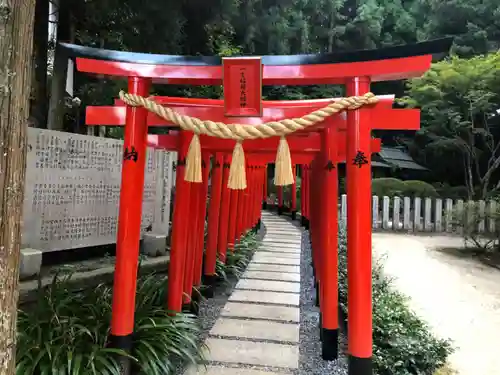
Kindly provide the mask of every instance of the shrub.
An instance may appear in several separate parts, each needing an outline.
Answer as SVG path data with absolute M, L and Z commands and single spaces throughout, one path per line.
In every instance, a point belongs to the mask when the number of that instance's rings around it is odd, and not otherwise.
M 76 292 L 70 288 L 67 277 L 61 280 L 56 276 L 50 288 L 40 290 L 37 304 L 19 312 L 18 323 L 17 361 L 16 374 L 23 375 L 68 374 L 79 375 L 120 375 L 120 367 L 117 360 L 119 355 L 127 355 L 123 351 L 105 347 L 108 340 L 111 312 L 112 288 L 103 284 L 93 289 Z M 197 362 L 202 359 L 201 348 L 195 343 L 199 327 L 196 319 L 193 315 L 179 314 L 172 316 L 164 309 L 166 276 L 151 275 L 138 281 L 135 320 L 134 347 L 130 357 L 140 374 L 147 375 L 160 374 L 173 374 L 177 365 L 184 362 Z
M 390 281 L 382 274 L 381 264 L 375 264 L 372 275 L 373 291 L 373 355 L 375 374 L 383 375 L 431 374 L 446 363 L 447 356 L 452 352 L 449 341 L 436 339 L 430 332 L 426 324 L 421 320 L 407 307 L 406 300 L 401 294 L 391 288 Z M 339 239 L 339 301 L 342 309 L 348 316 L 347 299 L 347 261 L 346 236 L 345 229 L 341 228 Z
M 432 184 L 436 191 L 439 196 L 444 199 L 451 199 L 455 200 L 462 199 L 468 199 L 468 190 L 466 186 L 451 186 L 447 183 L 436 182 Z
M 216 262 L 216 273 L 219 279 L 225 281 L 229 281 L 229 276 L 234 276 L 238 278 L 242 275 L 251 259 L 255 250 L 257 249 L 260 243 L 255 233 L 249 232 L 239 240 L 241 241 L 235 245 L 235 251 L 227 250 L 225 263 L 218 258 Z
M 381 197 L 386 196 L 391 197 L 401 195 L 405 188 L 404 182 L 398 179 L 394 178 L 378 178 L 372 180 L 372 194 Z
M 464 240 L 465 247 L 474 249 L 477 253 L 486 252 L 500 252 L 500 226 L 495 224 L 494 231 L 488 230 L 488 226 L 491 220 L 498 224 L 500 217 L 500 206 L 497 201 L 494 211 L 487 207 L 481 208 L 479 202 L 471 201 L 466 201 L 463 206 L 463 210 L 459 210 L 456 206 L 452 214 L 452 224 L 461 231 L 460 233 Z M 480 223 L 484 224 L 484 229 L 480 230 Z
M 439 197 L 439 195 L 434 187 L 430 184 L 423 181 L 415 180 L 404 181 L 404 188 L 402 192 L 402 196 L 412 197 L 431 198 L 435 198 Z
M 259 242 L 255 234 L 250 232 L 243 236 L 240 240 L 235 246 L 234 252 L 229 250 L 227 252 L 225 268 L 226 273 L 237 277 L 238 278 L 242 275 L 251 259 L 255 250 L 256 250 L 259 245 Z

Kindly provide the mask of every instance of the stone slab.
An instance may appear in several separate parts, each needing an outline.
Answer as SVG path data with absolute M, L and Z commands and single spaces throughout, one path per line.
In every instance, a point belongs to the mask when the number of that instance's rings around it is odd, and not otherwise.
M 299 350 L 298 346 L 294 345 L 289 345 L 270 343 L 243 341 L 209 338 L 205 342 L 208 347 L 206 355 L 207 360 L 220 362 L 279 367 L 294 369 L 298 368 Z
M 277 272 L 282 273 L 284 272 L 300 274 L 300 268 L 299 266 L 289 265 L 269 264 L 257 263 L 250 263 L 247 268 L 248 270 L 253 271 L 260 271 Z
M 248 320 L 225 318 L 219 318 L 209 333 L 212 335 L 261 340 L 270 340 L 284 342 L 299 343 L 299 324 L 294 324 L 277 322 L 262 320 Z
M 285 238 L 279 238 L 273 237 L 266 235 L 263 241 L 261 242 L 266 243 L 270 243 L 268 242 L 279 244 L 296 244 L 300 246 L 301 244 L 301 239 Z
M 281 235 L 267 232 L 265 238 L 263 239 L 272 239 L 278 241 L 278 242 L 282 240 L 292 240 L 295 242 L 301 242 L 302 240 L 302 236 L 292 235 L 287 234 L 285 235 Z
M 278 306 L 272 305 L 250 304 L 230 302 L 227 302 L 222 311 L 221 316 L 237 317 L 242 318 L 257 318 L 299 323 L 300 321 L 300 311 L 298 307 Z
M 301 249 L 296 246 L 292 247 L 287 247 L 271 246 L 268 245 L 264 246 L 260 246 L 258 250 L 259 251 L 263 251 L 281 253 L 290 253 L 299 254 L 301 253 Z
M 283 231 L 273 230 L 267 230 L 266 232 L 266 236 L 270 237 L 281 238 L 279 239 L 284 238 L 301 239 L 302 237 L 303 236 L 299 233 L 292 233 L 288 231 L 287 232 Z
M 300 250 L 301 246 L 301 244 L 292 244 L 286 243 L 266 242 L 262 242 L 261 245 L 261 247 L 277 248 L 281 248 L 294 249 Z
M 189 367 L 185 374 L 186 375 L 292 375 L 289 373 L 268 371 L 257 369 L 246 368 L 236 367 L 227 367 L 208 365 L 201 365 L 197 368 L 194 366 Z
M 276 272 L 258 271 L 247 270 L 242 277 L 244 279 L 254 279 L 273 280 L 282 281 L 293 282 L 300 283 L 300 274 L 298 273 Z
M 277 257 L 281 258 L 300 259 L 301 255 L 300 252 L 289 253 L 285 252 L 274 251 L 260 249 L 255 253 L 260 255 L 258 256 L 273 258 Z
M 240 279 L 236 286 L 236 289 L 253 290 L 275 291 L 279 292 L 300 293 L 300 284 L 291 282 L 279 281 L 260 280 L 252 279 Z
M 299 306 L 300 294 L 263 291 L 235 290 L 229 298 L 229 301 L 250 302 L 275 304 L 284 305 Z
M 266 233 L 273 232 L 277 232 L 280 234 L 284 234 L 288 233 L 298 236 L 296 235 L 301 235 L 301 232 L 300 232 L 294 227 L 290 225 L 286 224 L 275 225 L 265 224 L 266 229 Z
M 257 263 L 275 264 L 290 265 L 300 265 L 300 259 L 288 258 L 279 257 L 275 256 L 261 256 L 261 253 L 257 253 L 252 257 L 252 262 Z
M 286 235 L 290 234 L 292 238 L 301 238 L 301 235 L 292 230 L 288 227 L 272 227 L 266 226 L 266 236 L 269 235 L 269 236 L 273 235 L 278 236 L 282 238 Z
M 266 234 L 263 240 L 265 242 L 289 243 L 301 243 L 302 240 L 300 236 L 273 236 L 269 234 Z

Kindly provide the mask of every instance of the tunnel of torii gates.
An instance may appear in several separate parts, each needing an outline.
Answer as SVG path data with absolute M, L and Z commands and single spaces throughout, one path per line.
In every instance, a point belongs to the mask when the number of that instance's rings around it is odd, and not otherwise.
M 372 374 L 371 154 L 380 150 L 380 141 L 371 137 L 373 129 L 398 130 L 419 130 L 420 114 L 417 109 L 393 109 L 394 96 L 379 96 L 303 127 L 275 136 L 247 137 L 243 142 L 236 136 L 211 136 L 201 131 L 191 131 L 175 117 L 166 116 L 158 108 L 171 108 L 176 115 L 185 115 L 200 120 L 242 125 L 247 131 L 272 122 L 304 118 L 328 106 L 346 102 L 342 98 L 288 101 L 262 101 L 262 85 L 281 85 L 344 84 L 347 98 L 368 98 L 371 83 L 417 77 L 429 69 L 434 55 L 447 53 L 452 42 L 448 38 L 410 45 L 344 53 L 285 56 L 239 57 L 171 56 L 113 51 L 66 44 L 60 45 L 76 63 L 77 69 L 82 72 L 128 79 L 128 94 L 115 101 L 113 106 L 89 106 L 86 110 L 86 125 L 124 126 L 124 145 L 113 297 L 110 345 L 127 350 L 131 348 L 133 331 L 146 147 L 177 151 L 178 155 L 168 282 L 167 309 L 175 314 L 194 303 L 199 285 L 213 286 L 216 278 L 216 258 L 225 261 L 227 251 L 236 251 L 234 245 L 244 234 L 260 225 L 261 210 L 267 196 L 267 164 L 274 162 L 293 178 L 275 177 L 275 183 L 280 186 L 294 184 L 297 167 L 301 168 L 301 221 L 310 231 L 317 292 L 321 314 L 322 355 L 325 360 L 336 360 L 338 353 L 338 188 L 337 164 L 345 161 L 347 178 L 348 328 L 349 375 Z M 149 97 L 152 83 L 183 85 L 223 85 L 224 100 L 163 97 Z M 188 178 L 188 169 L 194 168 L 196 157 L 189 159 L 192 144 L 200 152 L 198 178 Z M 231 182 L 235 159 L 242 159 L 239 174 L 244 180 L 237 186 Z M 206 216 L 209 175 L 211 180 L 208 213 L 208 239 L 204 250 L 204 220 Z M 148 135 L 149 127 L 170 127 L 167 135 Z M 134 95 L 156 105 L 156 111 L 131 99 Z

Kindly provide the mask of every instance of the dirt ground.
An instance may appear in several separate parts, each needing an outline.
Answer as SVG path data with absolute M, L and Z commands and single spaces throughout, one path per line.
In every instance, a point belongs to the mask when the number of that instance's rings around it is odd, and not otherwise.
M 488 265 L 484 261 L 462 253 L 458 249 L 463 246 L 462 238 L 435 235 L 429 236 L 387 233 L 373 233 L 373 250 L 374 258 L 383 261 L 385 273 L 394 279 L 394 284 L 396 288 L 410 298 L 410 307 L 429 324 L 434 333 L 439 337 L 451 339 L 457 351 L 450 357 L 450 365 L 461 375 L 500 375 L 500 357 L 497 352 L 500 345 L 500 270 L 493 265 Z

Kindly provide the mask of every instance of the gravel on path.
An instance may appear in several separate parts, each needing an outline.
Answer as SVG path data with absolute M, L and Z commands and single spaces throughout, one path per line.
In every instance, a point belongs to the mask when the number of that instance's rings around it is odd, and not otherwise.
M 450 238 L 443 236 L 416 236 L 388 233 L 373 233 L 373 257 L 382 261 L 384 265 L 384 273 L 393 279 L 395 288 L 409 297 L 409 306 L 420 317 L 427 322 L 436 336 L 446 339 L 451 339 L 456 350 L 449 358 L 450 366 L 461 375 L 500 375 L 500 357 L 497 352 L 500 347 L 500 274 L 498 270 L 481 265 L 473 259 L 458 259 L 435 249 L 450 246 Z
M 300 320 L 299 375 L 347 375 L 347 359 L 344 353 L 346 352 L 346 339 L 341 333 L 340 338 L 340 346 L 339 360 L 330 362 L 324 361 L 321 357 L 321 342 L 319 338 L 319 329 L 318 325 L 319 317 L 319 308 L 315 306 L 315 294 L 313 272 L 311 264 L 312 259 L 309 238 L 309 232 L 304 231 L 302 238 L 301 269 L 301 290 L 300 313 Z

